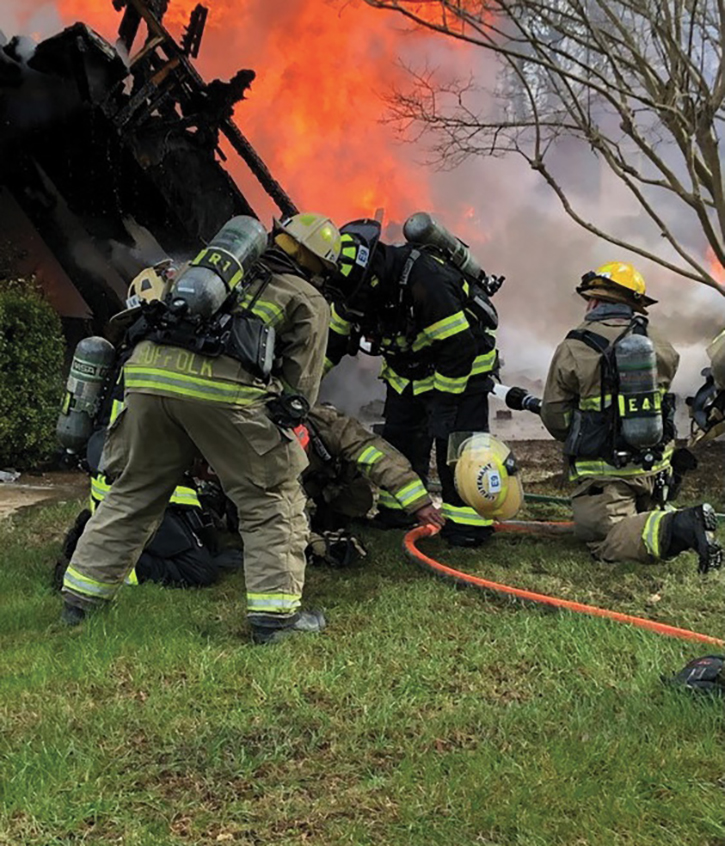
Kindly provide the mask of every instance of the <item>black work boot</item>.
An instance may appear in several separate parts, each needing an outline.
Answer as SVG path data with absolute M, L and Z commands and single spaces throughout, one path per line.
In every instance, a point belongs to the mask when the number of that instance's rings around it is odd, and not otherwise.
M 723 555 L 721 546 L 715 539 L 715 532 L 717 528 L 717 518 L 713 507 L 706 503 L 700 506 L 680 510 L 672 514 L 667 527 L 664 548 L 666 549 L 665 558 L 671 558 L 687 550 L 695 550 L 699 558 L 698 571 L 705 574 L 710 570 L 720 568 Z
M 440 531 L 439 535 L 449 546 L 458 547 L 474 548 L 479 547 L 486 543 L 492 536 L 494 532 L 492 527 L 472 526 L 458 525 L 449 520 Z
M 278 642 L 298 633 L 320 633 L 326 626 L 326 621 L 322 611 L 316 610 L 302 610 L 291 616 L 280 618 L 274 615 L 256 614 L 249 617 L 252 633 L 252 639 L 255 644 L 265 644 Z
M 64 604 L 61 616 L 61 623 L 69 627 L 78 625 L 85 620 L 87 615 L 85 610 L 78 606 L 70 604 L 66 601 Z

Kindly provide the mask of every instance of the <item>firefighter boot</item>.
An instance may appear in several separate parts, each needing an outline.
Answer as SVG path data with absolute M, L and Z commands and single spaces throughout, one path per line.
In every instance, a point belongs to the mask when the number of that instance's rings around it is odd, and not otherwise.
M 482 546 L 491 538 L 494 533 L 493 528 L 488 526 L 471 526 L 456 524 L 448 520 L 438 535 L 450 546 L 455 547 L 476 548 Z
M 256 644 L 276 643 L 298 633 L 320 633 L 326 626 L 326 619 L 320 610 L 302 610 L 291 616 L 280 619 L 274 615 L 256 614 L 249 617 L 252 633 L 252 641 Z
M 709 570 L 719 568 L 722 563 L 722 549 L 715 539 L 715 533 L 717 526 L 717 518 L 713 507 L 706 503 L 700 506 L 679 510 L 670 516 L 665 545 L 666 553 L 663 557 L 672 558 L 686 550 L 696 551 L 699 558 L 698 571 L 706 574 Z
M 86 611 L 82 608 L 66 601 L 64 604 L 61 616 L 61 623 L 70 627 L 78 625 L 86 619 Z

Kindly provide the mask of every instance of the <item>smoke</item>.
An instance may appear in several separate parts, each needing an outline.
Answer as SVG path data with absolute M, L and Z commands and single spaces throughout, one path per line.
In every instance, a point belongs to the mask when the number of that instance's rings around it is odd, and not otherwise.
M 247 99 L 237 105 L 235 120 L 300 208 L 323 211 L 339 223 L 385 209 L 386 236 L 397 239 L 404 219 L 416 210 L 427 209 L 470 245 L 486 271 L 507 276 L 507 282 L 495 301 L 501 316 L 500 342 L 506 383 L 543 381 L 554 346 L 582 319 L 583 303 L 573 292 L 582 274 L 609 260 L 630 260 L 644 273 L 651 294 L 661 301 L 651 310 L 652 322 L 684 350 L 682 380 L 691 381 L 705 364 L 704 345 L 722 326 L 725 308 L 719 294 L 683 280 L 588 234 L 569 219 L 552 193 L 521 158 L 472 159 L 453 171 L 436 171 L 425 165 L 428 156 L 424 142 L 402 144 L 386 121 L 386 94 L 409 83 L 403 65 L 437 67 L 444 77 L 471 75 L 490 83 L 494 67 L 485 52 L 423 33 L 404 31 L 399 17 L 379 13 L 358 0 L 218 0 L 210 3 L 210 16 L 197 65 L 204 78 L 230 78 L 242 65 L 258 72 Z M 589 152 L 563 142 L 556 156 L 583 207 L 616 234 L 641 232 L 651 251 L 662 252 L 664 242 L 617 183 Z M 0 29 L 11 35 L 20 24 L 25 33 L 45 35 L 80 18 L 113 43 L 120 18 L 108 0 L 5 1 L 0 12 Z M 370 360 L 330 377 L 336 399 L 351 411 L 382 394 Z M 266 225 L 277 211 L 233 152 L 226 165 Z M 171 0 L 165 23 L 178 36 L 197 0 Z M 698 233 L 685 232 L 689 241 Z

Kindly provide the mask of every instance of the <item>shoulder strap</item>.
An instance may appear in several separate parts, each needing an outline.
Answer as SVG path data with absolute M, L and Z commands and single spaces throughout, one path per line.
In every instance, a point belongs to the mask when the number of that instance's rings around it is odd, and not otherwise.
M 589 330 L 584 330 L 576 329 L 571 331 L 567 334 L 566 339 L 577 340 L 582 342 L 598 353 L 602 354 L 607 350 L 610 345 L 610 341 L 604 336 Z

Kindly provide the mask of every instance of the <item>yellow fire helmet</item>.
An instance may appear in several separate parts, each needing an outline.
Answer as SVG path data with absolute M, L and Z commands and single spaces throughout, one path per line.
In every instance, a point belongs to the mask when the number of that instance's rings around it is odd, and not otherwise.
M 275 231 L 285 233 L 319 259 L 328 271 L 336 271 L 341 248 L 341 239 L 340 232 L 328 216 L 316 213 L 298 213 L 280 221 L 274 220 Z
M 644 278 L 631 264 L 623 262 L 610 262 L 582 276 L 581 284 L 576 289 L 579 294 L 586 299 L 595 298 L 604 300 L 629 301 L 638 311 L 658 302 L 646 295 L 646 284 Z
M 163 299 L 168 289 L 168 285 L 175 275 L 175 269 L 171 259 L 166 259 L 150 267 L 146 268 L 136 275 L 129 286 L 124 310 L 111 317 L 111 322 L 115 323 L 127 318 L 139 311 L 142 301 L 149 302 Z
M 492 435 L 484 433 L 475 433 L 462 444 L 459 450 L 459 456 L 455 466 L 455 484 L 460 497 L 482 517 L 499 521 L 512 519 L 519 511 L 523 502 L 524 494 L 516 461 L 509 447 Z

